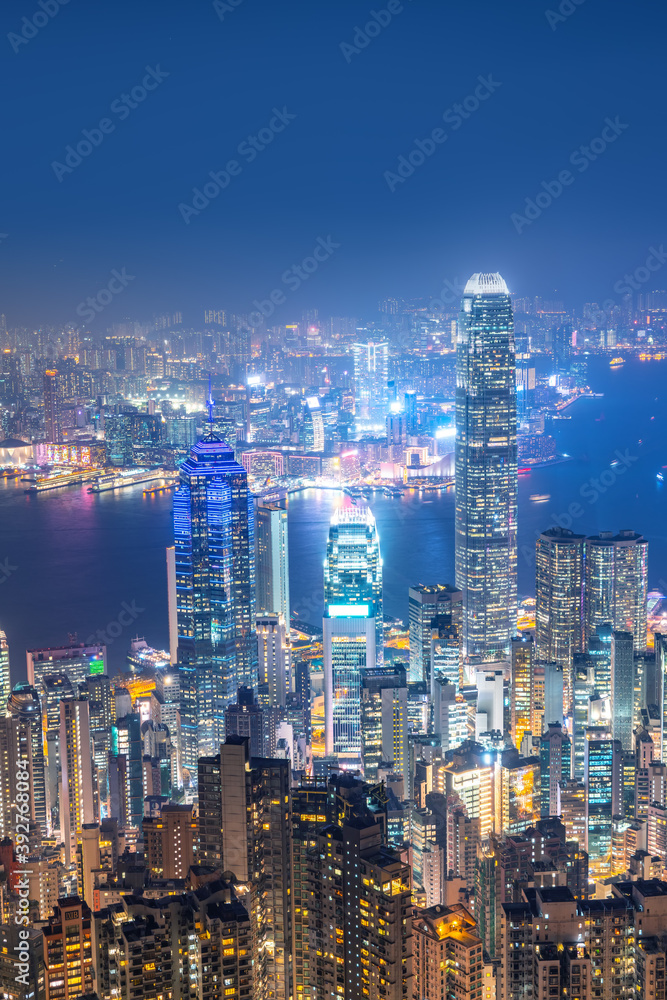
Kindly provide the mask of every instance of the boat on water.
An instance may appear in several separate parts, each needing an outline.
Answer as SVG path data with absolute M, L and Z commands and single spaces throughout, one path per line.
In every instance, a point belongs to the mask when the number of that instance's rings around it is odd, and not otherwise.
M 534 494 L 529 496 L 530 502 L 539 503 L 543 503 L 549 501 L 551 498 L 550 494 Z
M 611 358 L 610 364 L 610 368 L 618 368 L 625 364 L 625 359 L 621 357 Z

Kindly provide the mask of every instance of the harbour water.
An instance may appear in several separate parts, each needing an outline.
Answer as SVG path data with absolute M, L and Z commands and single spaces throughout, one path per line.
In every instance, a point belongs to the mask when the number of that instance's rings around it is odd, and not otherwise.
M 13 682 L 25 679 L 25 648 L 63 643 L 74 631 L 84 641 L 100 630 L 108 633 L 111 670 L 123 664 L 130 638 L 138 634 L 162 649 L 168 642 L 165 547 L 172 543 L 170 492 L 144 496 L 142 487 L 90 495 L 84 485 L 32 496 L 24 493 L 24 482 L 0 480 L 0 626 L 9 638 Z M 534 544 L 536 533 L 557 522 L 585 534 L 631 527 L 649 539 L 649 584 L 667 589 L 667 468 L 664 484 L 655 477 L 667 463 L 667 396 L 663 390 L 667 373 L 667 362 L 628 361 L 622 368 L 610 369 L 608 359 L 594 358 L 590 365 L 590 387 L 604 396 L 581 399 L 564 412 L 573 419 L 552 423 L 560 451 L 572 456 L 569 462 L 535 470 L 519 479 L 519 596 L 530 596 L 534 590 Z M 409 585 L 418 582 L 454 582 L 454 492 L 435 494 L 406 493 L 400 500 L 378 495 L 370 502 L 378 523 L 383 559 L 385 613 L 400 618 L 407 618 Z M 316 624 L 322 613 L 322 571 L 330 514 L 342 496 L 334 491 L 308 490 L 290 497 L 289 530 L 292 608 L 303 618 Z M 114 637 L 117 620 L 127 604 L 137 616 Z M 529 497 L 549 497 L 538 503 Z

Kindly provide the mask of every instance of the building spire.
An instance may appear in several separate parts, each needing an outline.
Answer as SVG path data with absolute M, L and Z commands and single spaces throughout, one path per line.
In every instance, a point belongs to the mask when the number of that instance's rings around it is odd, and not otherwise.
M 203 440 L 208 441 L 217 441 L 222 440 L 214 433 L 214 401 L 212 397 L 211 378 L 211 374 L 209 370 L 208 381 L 208 394 L 206 403 L 206 407 L 208 411 L 208 431 L 203 435 Z

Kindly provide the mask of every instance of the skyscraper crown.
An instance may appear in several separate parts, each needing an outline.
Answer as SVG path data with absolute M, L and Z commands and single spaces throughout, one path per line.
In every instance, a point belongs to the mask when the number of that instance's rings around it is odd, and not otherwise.
M 476 273 L 471 276 L 465 287 L 464 294 L 478 295 L 482 294 L 487 295 L 503 294 L 505 295 L 509 294 L 509 290 L 505 281 L 500 274 L 496 273 Z

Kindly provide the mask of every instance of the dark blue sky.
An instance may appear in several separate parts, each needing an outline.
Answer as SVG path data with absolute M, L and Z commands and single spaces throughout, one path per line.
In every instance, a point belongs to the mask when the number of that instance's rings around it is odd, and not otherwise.
M 465 278 L 475 270 L 500 270 L 518 294 L 562 295 L 569 304 L 613 296 L 613 283 L 645 262 L 651 247 L 666 241 L 664 40 L 667 15 L 659 3 L 560 0 L 570 15 L 550 26 L 544 10 L 559 10 L 551 0 L 476 0 L 455 4 L 434 0 L 409 0 L 359 53 L 340 51 L 386 2 L 239 0 L 220 2 L 222 21 L 211 1 L 70 0 L 25 44 L 9 38 L 41 9 L 38 0 L 4 0 L 0 36 L 3 111 L 0 306 L 10 324 L 75 320 L 77 304 L 106 286 L 114 268 L 135 276 L 96 323 L 178 309 L 194 324 L 207 306 L 245 313 L 279 287 L 288 299 L 275 316 L 283 322 L 316 305 L 325 313 L 358 315 L 373 310 L 379 297 L 436 296 L 444 279 Z M 186 225 L 179 208 L 232 158 L 241 171 L 212 203 Z M 393 193 L 384 175 L 438 127 L 447 138 Z M 573 182 L 519 234 L 510 217 L 567 168 Z M 289 290 L 280 277 L 330 235 L 340 246 L 298 290 Z M 81 164 L 58 180 L 52 166 L 106 117 L 114 128 Z M 276 107 L 296 116 L 253 161 L 238 152 L 239 143 L 269 125 Z M 628 125 L 585 170 L 569 161 L 573 151 L 602 135 L 606 117 Z M 474 93 L 480 75 L 501 84 L 465 121 L 442 114 Z M 136 108 L 109 110 L 145 78 L 147 65 L 169 74 Z M 667 287 L 667 275 L 657 276 L 654 287 Z

